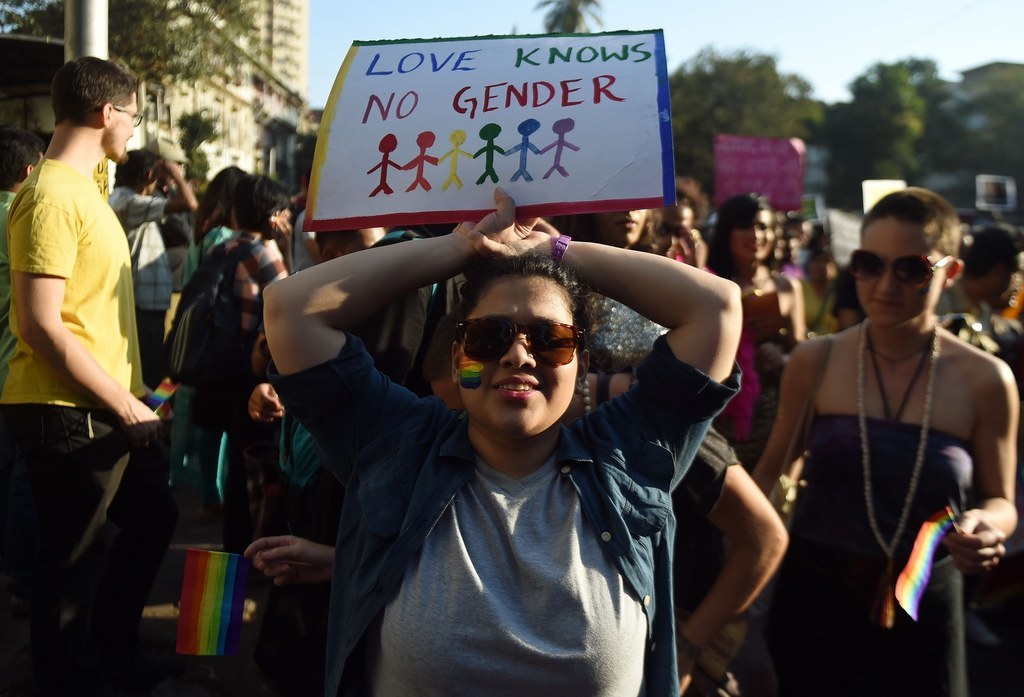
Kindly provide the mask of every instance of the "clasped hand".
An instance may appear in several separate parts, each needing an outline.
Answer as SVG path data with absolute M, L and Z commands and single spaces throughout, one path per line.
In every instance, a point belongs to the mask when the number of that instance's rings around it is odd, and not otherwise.
M 523 220 L 515 220 L 515 201 L 500 188 L 495 188 L 494 197 L 497 208 L 477 223 L 466 222 L 458 224 L 453 233 L 465 237 L 477 254 L 487 257 L 496 256 L 515 256 L 550 244 L 551 235 L 538 227 L 540 219 L 534 218 Z

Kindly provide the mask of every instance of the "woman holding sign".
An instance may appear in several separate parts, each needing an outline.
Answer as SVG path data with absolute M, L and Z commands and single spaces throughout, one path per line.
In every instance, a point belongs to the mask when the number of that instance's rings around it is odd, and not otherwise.
M 961 341 L 937 325 L 935 310 L 940 294 L 959 275 L 959 220 L 949 203 L 929 190 L 913 188 L 886 196 L 867 214 L 862 227 L 860 248 L 852 253 L 850 267 L 867 320 L 843 332 L 798 346 L 784 372 L 777 422 L 754 476 L 766 492 L 790 462 L 785 461 L 802 406 L 809 399 L 817 415 L 810 430 L 804 480 L 792 519 L 792 540 L 779 579 L 768 632 L 783 695 L 967 695 L 960 572 L 974 573 L 992 568 L 1005 553 L 1002 541 L 1016 524 L 1013 488 L 1019 397 L 1008 366 Z M 957 515 L 955 529 L 946 536 L 934 558 L 907 564 L 919 530 L 928 518 L 943 513 L 948 505 Z M 813 374 L 831 340 L 819 389 L 809 396 Z M 904 594 L 903 578 L 924 578 L 927 587 Z
M 671 583 L 674 528 L 669 492 L 682 478 L 708 423 L 737 389 L 732 360 L 739 335 L 739 294 L 734 285 L 662 257 L 549 236 L 514 220 L 514 203 L 499 190 L 496 211 L 477 224 L 460 224 L 452 235 L 360 252 L 319 266 L 270 287 L 266 295 L 267 334 L 279 373 L 271 378 L 288 409 L 314 434 L 329 467 L 348 488 L 340 526 L 332 593 L 327 685 L 329 694 L 449 694 L 666 695 L 678 693 Z M 375 371 L 358 338 L 345 332 L 391 297 L 464 271 L 468 277 L 451 363 L 467 411 L 451 412 L 436 398 L 420 399 Z M 639 369 L 637 388 L 566 427 L 558 424 L 586 370 L 587 294 L 581 279 L 670 328 Z M 737 610 L 757 591 L 753 587 L 733 589 Z M 274 563 L 274 548 L 255 552 L 262 561 Z M 664 291 L 687 302 L 663 303 Z M 698 647 L 712 637 L 691 637 Z

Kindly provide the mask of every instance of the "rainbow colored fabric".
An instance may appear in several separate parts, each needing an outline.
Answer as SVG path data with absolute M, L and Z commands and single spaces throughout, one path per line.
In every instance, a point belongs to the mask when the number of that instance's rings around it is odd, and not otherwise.
M 145 399 L 146 404 L 150 406 L 158 416 L 163 419 L 167 417 L 170 412 L 168 401 L 175 392 L 179 384 L 173 382 L 170 378 L 165 377 L 157 388 L 149 395 Z
M 236 655 L 238 650 L 249 563 L 242 555 L 188 548 L 181 596 L 176 651 L 181 654 L 196 655 Z
M 955 512 L 948 506 L 926 519 L 919 531 L 907 564 L 901 572 L 895 584 L 895 595 L 901 607 L 916 621 L 918 620 L 919 605 L 931 574 L 932 564 L 935 552 L 943 537 L 954 528 Z

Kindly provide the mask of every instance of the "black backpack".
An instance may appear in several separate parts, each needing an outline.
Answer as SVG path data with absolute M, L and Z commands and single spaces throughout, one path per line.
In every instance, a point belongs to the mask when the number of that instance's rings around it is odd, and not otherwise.
M 237 265 L 252 253 L 253 242 L 242 239 L 229 251 L 228 246 L 231 242 L 218 245 L 211 249 L 183 288 L 171 329 L 165 341 L 166 374 L 176 381 L 186 385 L 230 383 L 250 373 L 251 340 L 247 341 L 242 337 L 240 304 L 234 293 L 234 284 Z

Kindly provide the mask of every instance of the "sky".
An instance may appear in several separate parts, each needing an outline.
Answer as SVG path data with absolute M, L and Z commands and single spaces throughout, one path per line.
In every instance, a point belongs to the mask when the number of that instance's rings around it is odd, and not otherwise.
M 602 31 L 664 29 L 668 67 L 671 72 L 708 46 L 723 55 L 745 50 L 775 56 L 780 73 L 800 75 L 812 85 L 815 97 L 829 103 L 850 100 L 848 85 L 876 62 L 892 62 L 910 57 L 931 58 L 937 63 L 941 77 L 957 82 L 963 70 L 998 61 L 1024 63 L 1024 2 L 1018 0 L 700 0 L 601 0 Z M 354 40 L 397 39 L 543 33 L 544 11 L 535 9 L 539 0 L 310 0 L 310 74 L 308 101 L 313 108 L 325 106 L 347 50 Z

